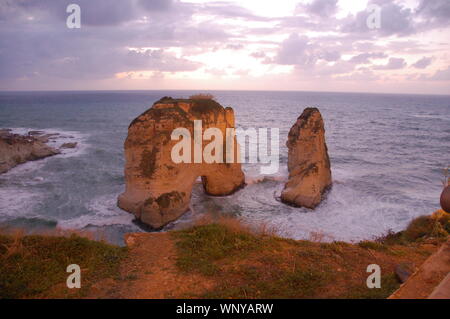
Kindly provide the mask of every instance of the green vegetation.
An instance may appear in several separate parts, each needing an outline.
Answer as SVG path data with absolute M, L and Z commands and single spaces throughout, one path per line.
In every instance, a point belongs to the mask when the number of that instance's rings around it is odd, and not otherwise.
M 204 275 L 218 277 L 219 286 L 200 297 L 215 298 L 288 298 L 311 297 L 319 287 L 323 286 L 333 275 L 327 267 L 312 268 L 297 263 L 293 268 L 284 269 L 282 264 L 278 264 L 278 259 L 270 253 L 280 249 L 284 240 L 278 237 L 254 234 L 245 229 L 221 224 L 210 224 L 202 226 L 197 226 L 187 230 L 177 231 L 173 235 L 177 241 L 179 255 L 177 265 L 183 271 L 199 272 Z M 255 254 L 260 257 L 253 263 L 250 255 Z
M 200 274 L 214 280 L 216 284 L 213 288 L 198 295 L 188 295 L 185 297 L 227 298 L 385 298 L 398 289 L 399 284 L 394 274 L 394 266 L 400 262 L 414 260 L 422 262 L 430 252 L 406 242 L 403 246 L 396 245 L 388 246 L 384 243 L 367 241 L 354 245 L 342 242 L 322 243 L 284 239 L 278 237 L 256 233 L 246 228 L 217 222 L 171 233 L 177 244 L 178 253 L 177 266 L 183 272 Z M 382 289 L 369 289 L 366 285 L 367 274 L 366 267 L 373 262 L 375 257 L 382 270 Z
M 417 242 L 422 242 L 426 240 L 430 240 L 445 241 L 450 234 L 450 214 L 442 213 L 438 213 L 433 216 L 422 216 L 411 221 L 406 230 L 396 233 L 390 232 L 386 235 L 376 240 L 380 244 L 392 245 L 396 244 L 401 245 Z
M 382 251 L 386 251 L 388 248 L 383 244 L 378 242 L 370 241 L 362 241 L 358 243 L 358 246 L 362 248 L 375 250 Z
M 103 279 L 112 278 L 118 274 L 120 262 L 126 256 L 126 249 L 91 240 L 74 235 L 67 237 L 37 236 L 12 236 L 0 235 L 0 298 L 12 298 L 73 297 L 77 298 L 82 297 L 87 293 L 92 285 Z M 66 270 L 69 264 L 76 264 L 80 266 L 82 272 L 81 281 L 82 285 L 80 289 L 67 289 L 66 280 L 69 274 Z
M 206 93 L 199 93 L 201 94 L 196 94 L 189 97 L 189 99 L 196 100 L 214 100 L 215 98 L 212 94 Z
M 317 297 L 317 291 L 333 279 L 333 274 L 329 271 L 325 271 L 299 266 L 292 269 L 280 269 L 274 268 L 266 270 L 260 266 L 247 266 L 240 267 L 231 274 L 234 279 L 239 278 L 237 282 L 233 282 L 230 280 L 221 281 L 218 286 L 214 289 L 205 293 L 202 297 L 209 298 L 260 298 L 269 299 L 292 298 L 313 298 Z
M 220 269 L 214 262 L 227 257 L 244 256 L 250 252 L 263 248 L 267 243 L 263 238 L 259 238 L 246 232 L 239 230 L 233 230 L 221 224 L 211 224 L 203 226 L 196 226 L 187 230 L 177 231 L 172 234 L 177 240 L 177 245 L 179 249 L 179 256 L 177 264 L 183 271 L 191 271 L 196 270 L 206 275 L 213 275 Z
M 217 102 L 211 99 L 199 99 L 197 100 L 193 100 L 194 104 L 191 109 L 191 112 L 196 115 L 201 116 L 209 113 L 213 113 L 217 116 L 219 112 L 223 111 L 223 107 Z
M 395 274 L 391 273 L 389 274 L 381 276 L 381 287 L 374 289 L 368 289 L 365 287 L 365 283 L 363 283 L 358 287 L 352 291 L 345 297 L 349 299 L 386 299 L 395 291 L 401 286 L 396 277 Z
M 446 220 L 443 218 L 433 218 L 429 216 L 423 216 L 413 220 L 406 229 L 403 233 L 404 239 L 410 242 L 415 241 L 422 239 L 429 238 L 446 238 L 449 234 L 446 232 L 444 227 L 448 227 L 448 217 Z
M 355 244 L 340 242 L 325 243 L 302 240 L 283 239 L 268 233 L 263 226 L 258 232 L 241 224 L 239 220 L 218 218 L 213 222 L 165 234 L 175 240 L 177 250 L 176 263 L 181 275 L 187 278 L 194 274 L 205 279 L 206 287 L 195 291 L 178 292 L 176 286 L 174 292 L 178 298 L 195 297 L 220 298 L 386 298 L 400 286 L 394 274 L 395 266 L 404 263 L 421 264 L 448 236 L 449 214 L 439 213 L 429 217 L 420 217 L 412 221 L 404 232 L 391 233 L 375 241 L 365 241 Z M 129 255 L 127 249 L 114 246 L 73 235 L 69 237 L 0 235 L 0 298 L 71 298 L 90 297 L 95 290 L 102 296 L 111 292 L 100 290 L 110 286 L 109 281 L 121 285 L 142 279 L 136 268 L 123 277 L 123 267 L 134 267 L 127 257 L 139 252 L 141 259 L 147 263 L 147 253 L 153 253 L 153 249 L 132 251 Z M 367 266 L 374 263 L 380 265 L 382 272 L 382 289 L 370 289 L 366 287 Z M 69 264 L 78 264 L 82 271 L 82 289 L 67 289 L 66 282 L 68 275 L 66 269 Z M 167 193 L 154 200 L 163 207 L 184 194 Z M 165 242 L 171 245 L 171 241 L 166 238 Z M 146 270 L 146 275 L 153 273 Z

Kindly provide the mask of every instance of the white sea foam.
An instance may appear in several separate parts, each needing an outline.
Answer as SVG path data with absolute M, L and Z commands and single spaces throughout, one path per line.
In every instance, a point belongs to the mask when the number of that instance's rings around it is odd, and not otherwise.
M 283 182 L 287 181 L 287 176 L 276 175 L 270 176 L 247 176 L 246 174 L 245 178 L 245 182 L 247 185 L 251 185 L 265 182 L 270 181 Z
M 450 117 L 444 115 L 432 114 L 413 114 L 410 116 L 417 118 L 423 118 L 434 119 L 445 120 L 450 121 Z
M 66 220 L 61 220 L 58 224 L 59 227 L 67 229 L 80 229 L 90 226 L 128 225 L 132 225 L 134 217 L 132 214 L 126 212 L 119 209 L 116 204 L 117 200 L 115 193 L 110 195 L 104 195 L 96 197 L 85 206 L 89 209 L 89 213 L 81 216 Z
M 251 214 L 244 214 L 244 219 L 253 222 L 263 222 L 276 229 L 281 236 L 297 239 L 310 239 L 315 236 L 324 241 L 340 240 L 353 242 L 368 239 L 372 239 L 386 233 L 391 230 L 399 231 L 405 227 L 410 220 L 422 214 L 420 208 L 416 211 L 407 210 L 402 203 L 390 202 L 373 194 L 351 187 L 345 182 L 334 183 L 334 184 L 325 201 L 320 204 L 314 211 L 303 208 L 283 207 L 283 213 L 272 213 L 259 215 Z
M 41 169 L 53 157 L 48 157 L 37 161 L 31 161 L 18 165 L 0 176 L 0 183 L 3 179 L 4 183 L 0 188 L 0 219 L 20 217 L 36 217 L 34 210 L 35 205 L 46 196 L 42 192 L 31 190 L 29 186 L 34 186 L 46 182 L 47 177 L 39 176 L 32 176 L 32 174 Z M 31 131 L 42 131 L 43 135 L 48 134 L 59 134 L 51 137 L 47 145 L 59 149 L 62 144 L 70 142 L 77 142 L 76 148 L 61 149 L 61 154 L 54 155 L 58 157 L 70 157 L 82 155 L 86 150 L 89 145 L 85 142 L 88 135 L 73 131 L 69 131 L 58 129 L 11 128 L 11 132 L 15 134 L 26 135 Z
M 22 217 L 37 217 L 33 215 L 33 206 L 44 196 L 40 193 L 35 193 L 20 187 L 0 187 L 0 220 L 4 221 L 4 220 L 13 218 Z

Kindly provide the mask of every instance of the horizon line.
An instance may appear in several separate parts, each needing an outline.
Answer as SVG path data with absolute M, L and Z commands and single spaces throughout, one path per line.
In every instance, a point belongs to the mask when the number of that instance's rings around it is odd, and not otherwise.
M 404 93 L 400 92 L 396 93 L 388 92 L 371 92 L 363 91 L 365 92 L 351 91 L 324 91 L 316 90 L 318 91 L 310 90 L 262 90 L 228 89 L 201 89 L 203 90 L 195 89 L 133 89 L 129 90 L 113 89 L 83 89 L 69 90 L 65 89 L 45 90 L 36 89 L 26 90 L 4 90 L 0 89 L 0 93 L 25 93 L 48 92 L 143 92 L 174 91 L 186 91 L 193 92 L 191 91 L 206 92 L 286 92 L 313 93 L 322 93 L 345 94 L 355 94 L 388 95 L 408 95 L 431 96 L 441 96 L 450 97 L 450 94 L 424 93 Z

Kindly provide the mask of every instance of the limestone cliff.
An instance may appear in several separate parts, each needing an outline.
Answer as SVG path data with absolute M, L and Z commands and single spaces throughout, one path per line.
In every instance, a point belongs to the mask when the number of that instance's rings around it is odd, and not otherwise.
M 61 153 L 60 152 L 44 143 L 48 140 L 46 136 L 40 136 L 35 132 L 31 131 L 28 135 L 20 135 L 11 133 L 11 131 L 3 128 L 0 132 L 0 174 L 5 172 L 14 167 L 25 162 L 40 159 Z
M 118 199 L 118 206 L 123 209 L 134 214 L 142 222 L 154 228 L 160 228 L 170 222 L 175 220 L 188 210 L 192 188 L 197 178 L 201 177 L 205 191 L 211 195 L 221 196 L 230 194 L 244 185 L 244 176 L 239 163 L 225 163 L 225 152 L 223 152 L 223 163 L 194 163 L 194 151 L 192 151 L 190 163 L 175 163 L 171 157 L 172 149 L 180 141 L 171 139 L 171 134 L 175 128 L 186 128 L 192 138 L 194 134 L 194 120 L 202 120 L 202 133 L 209 128 L 218 128 L 225 138 L 227 128 L 234 128 L 234 114 L 232 108 L 224 108 L 214 100 L 200 99 L 196 100 L 188 99 L 174 99 L 166 97 L 156 103 L 148 110 L 135 119 L 129 126 L 127 138 L 125 142 L 125 172 L 126 190 Z M 234 143 L 235 159 L 238 151 L 235 137 Z M 202 141 L 203 147 L 212 141 Z M 190 144 L 194 150 L 194 141 Z
M 321 202 L 324 192 L 332 185 L 330 163 L 325 138 L 325 131 L 322 116 L 317 108 L 307 108 L 303 112 L 289 132 L 287 144 L 288 150 L 288 161 L 289 179 L 281 195 L 282 201 L 295 206 L 314 208 Z

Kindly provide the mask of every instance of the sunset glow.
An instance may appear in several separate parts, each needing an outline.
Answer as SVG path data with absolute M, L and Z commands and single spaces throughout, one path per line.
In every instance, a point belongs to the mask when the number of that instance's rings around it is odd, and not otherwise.
M 0 58 L 1 67 L 0 90 L 93 89 L 226 89 L 348 91 L 404 93 L 428 93 L 447 94 L 450 82 L 450 45 L 448 41 L 450 33 L 450 2 L 446 0 L 433 1 L 421 0 L 390 1 L 376 0 L 367 1 L 329 0 L 300 1 L 296 0 L 278 1 L 246 0 L 242 1 L 164 0 L 155 1 L 139 0 L 115 2 L 78 0 L 82 14 L 82 28 L 69 30 L 65 24 L 65 1 L 37 1 L 26 5 L 21 2 L 2 0 L 0 4 L 1 43 Z M 376 4 L 381 8 L 381 28 L 367 29 L 368 6 Z

